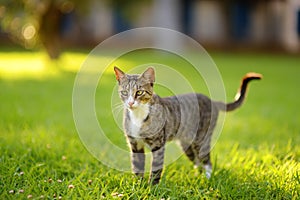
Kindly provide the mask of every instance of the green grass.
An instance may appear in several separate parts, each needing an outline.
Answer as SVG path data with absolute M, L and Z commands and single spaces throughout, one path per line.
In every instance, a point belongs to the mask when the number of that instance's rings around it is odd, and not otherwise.
M 247 99 L 242 108 L 226 115 L 226 120 L 221 135 L 212 151 L 214 174 L 209 181 L 196 171 L 185 156 L 165 167 L 163 178 L 159 186 L 149 187 L 147 182 L 136 179 L 130 174 L 111 169 L 93 157 L 85 148 L 80 140 L 75 127 L 72 114 L 72 95 L 73 85 L 77 71 L 87 55 L 83 53 L 66 52 L 60 60 L 53 63 L 47 60 L 46 55 L 40 52 L 0 52 L 0 195 L 0 199 L 60 199 L 75 199 L 79 198 L 90 199 L 111 198 L 128 199 L 244 199 L 300 199 L 300 128 L 299 91 L 300 57 L 286 55 L 230 53 L 212 53 L 212 57 L 218 66 L 223 78 L 228 99 L 233 99 L 241 78 L 247 71 L 261 72 L 264 76 L 263 81 L 251 83 Z M 160 62 L 161 55 L 144 52 L 138 58 L 131 55 L 117 61 L 120 66 L 129 65 L 133 66 L 145 62 Z M 111 72 L 104 76 L 105 85 L 102 93 L 97 93 L 95 98 L 105 107 L 110 108 L 110 103 L 100 99 L 110 95 L 116 80 Z M 197 81 L 185 67 L 186 63 L 164 56 L 163 61 L 191 77 L 193 84 Z M 124 142 L 124 137 L 120 138 L 119 129 L 107 118 L 107 130 L 115 134 L 116 141 Z M 207 94 L 207 88 L 200 83 L 196 90 Z M 157 92 L 163 96 L 169 93 L 162 88 L 157 87 Z M 165 74 L 156 74 L 166 79 L 172 78 Z M 100 120 L 103 112 L 98 113 Z

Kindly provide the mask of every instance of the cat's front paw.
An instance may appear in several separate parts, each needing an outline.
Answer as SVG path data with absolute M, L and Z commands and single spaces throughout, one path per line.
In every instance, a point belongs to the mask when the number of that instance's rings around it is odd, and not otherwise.
M 134 173 L 135 178 L 137 178 L 141 180 L 145 179 L 144 178 L 144 173 Z
M 148 185 L 153 185 L 154 186 L 158 184 L 159 184 L 160 180 L 158 179 L 159 180 L 155 179 L 150 179 L 148 183 L 150 184 Z

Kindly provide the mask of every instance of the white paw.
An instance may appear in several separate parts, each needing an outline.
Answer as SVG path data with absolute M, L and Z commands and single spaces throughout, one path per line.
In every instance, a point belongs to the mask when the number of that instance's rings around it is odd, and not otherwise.
M 211 165 L 204 165 L 203 167 L 205 171 L 205 175 L 207 178 L 208 179 L 212 178 L 211 177 L 212 170 Z

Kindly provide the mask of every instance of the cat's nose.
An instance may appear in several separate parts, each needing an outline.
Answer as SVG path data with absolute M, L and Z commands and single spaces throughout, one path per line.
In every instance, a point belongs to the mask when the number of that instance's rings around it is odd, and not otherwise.
M 132 107 L 134 103 L 134 101 L 129 101 L 128 104 L 131 108 Z

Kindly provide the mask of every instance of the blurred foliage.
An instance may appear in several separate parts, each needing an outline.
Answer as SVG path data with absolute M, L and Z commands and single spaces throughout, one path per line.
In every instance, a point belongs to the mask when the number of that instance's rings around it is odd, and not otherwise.
M 87 0 L 83 1 L 79 0 L 1 0 L 0 9 L 0 18 L 1 28 L 11 36 L 14 41 L 19 43 L 26 48 L 32 48 L 41 45 L 45 47 L 50 58 L 55 59 L 59 57 L 61 49 L 61 36 L 60 31 L 62 19 L 63 16 L 72 12 L 75 12 L 80 15 L 86 13 L 88 7 L 92 0 Z
M 33 48 L 43 46 L 46 50 L 51 59 L 56 59 L 60 56 L 63 44 L 66 38 L 62 38 L 62 32 L 64 20 L 67 15 L 74 14 L 77 27 L 81 17 L 89 13 L 89 10 L 98 0 L 84 0 L 86 1 L 78 0 L 0 0 L 0 28 L 5 32 L 9 34 L 13 41 L 18 43 L 27 48 Z M 131 20 L 136 17 L 138 6 L 145 2 L 149 2 L 150 0 L 137 1 L 131 0 L 126 1 L 120 0 L 103 0 L 104 3 L 121 13 L 124 18 Z

